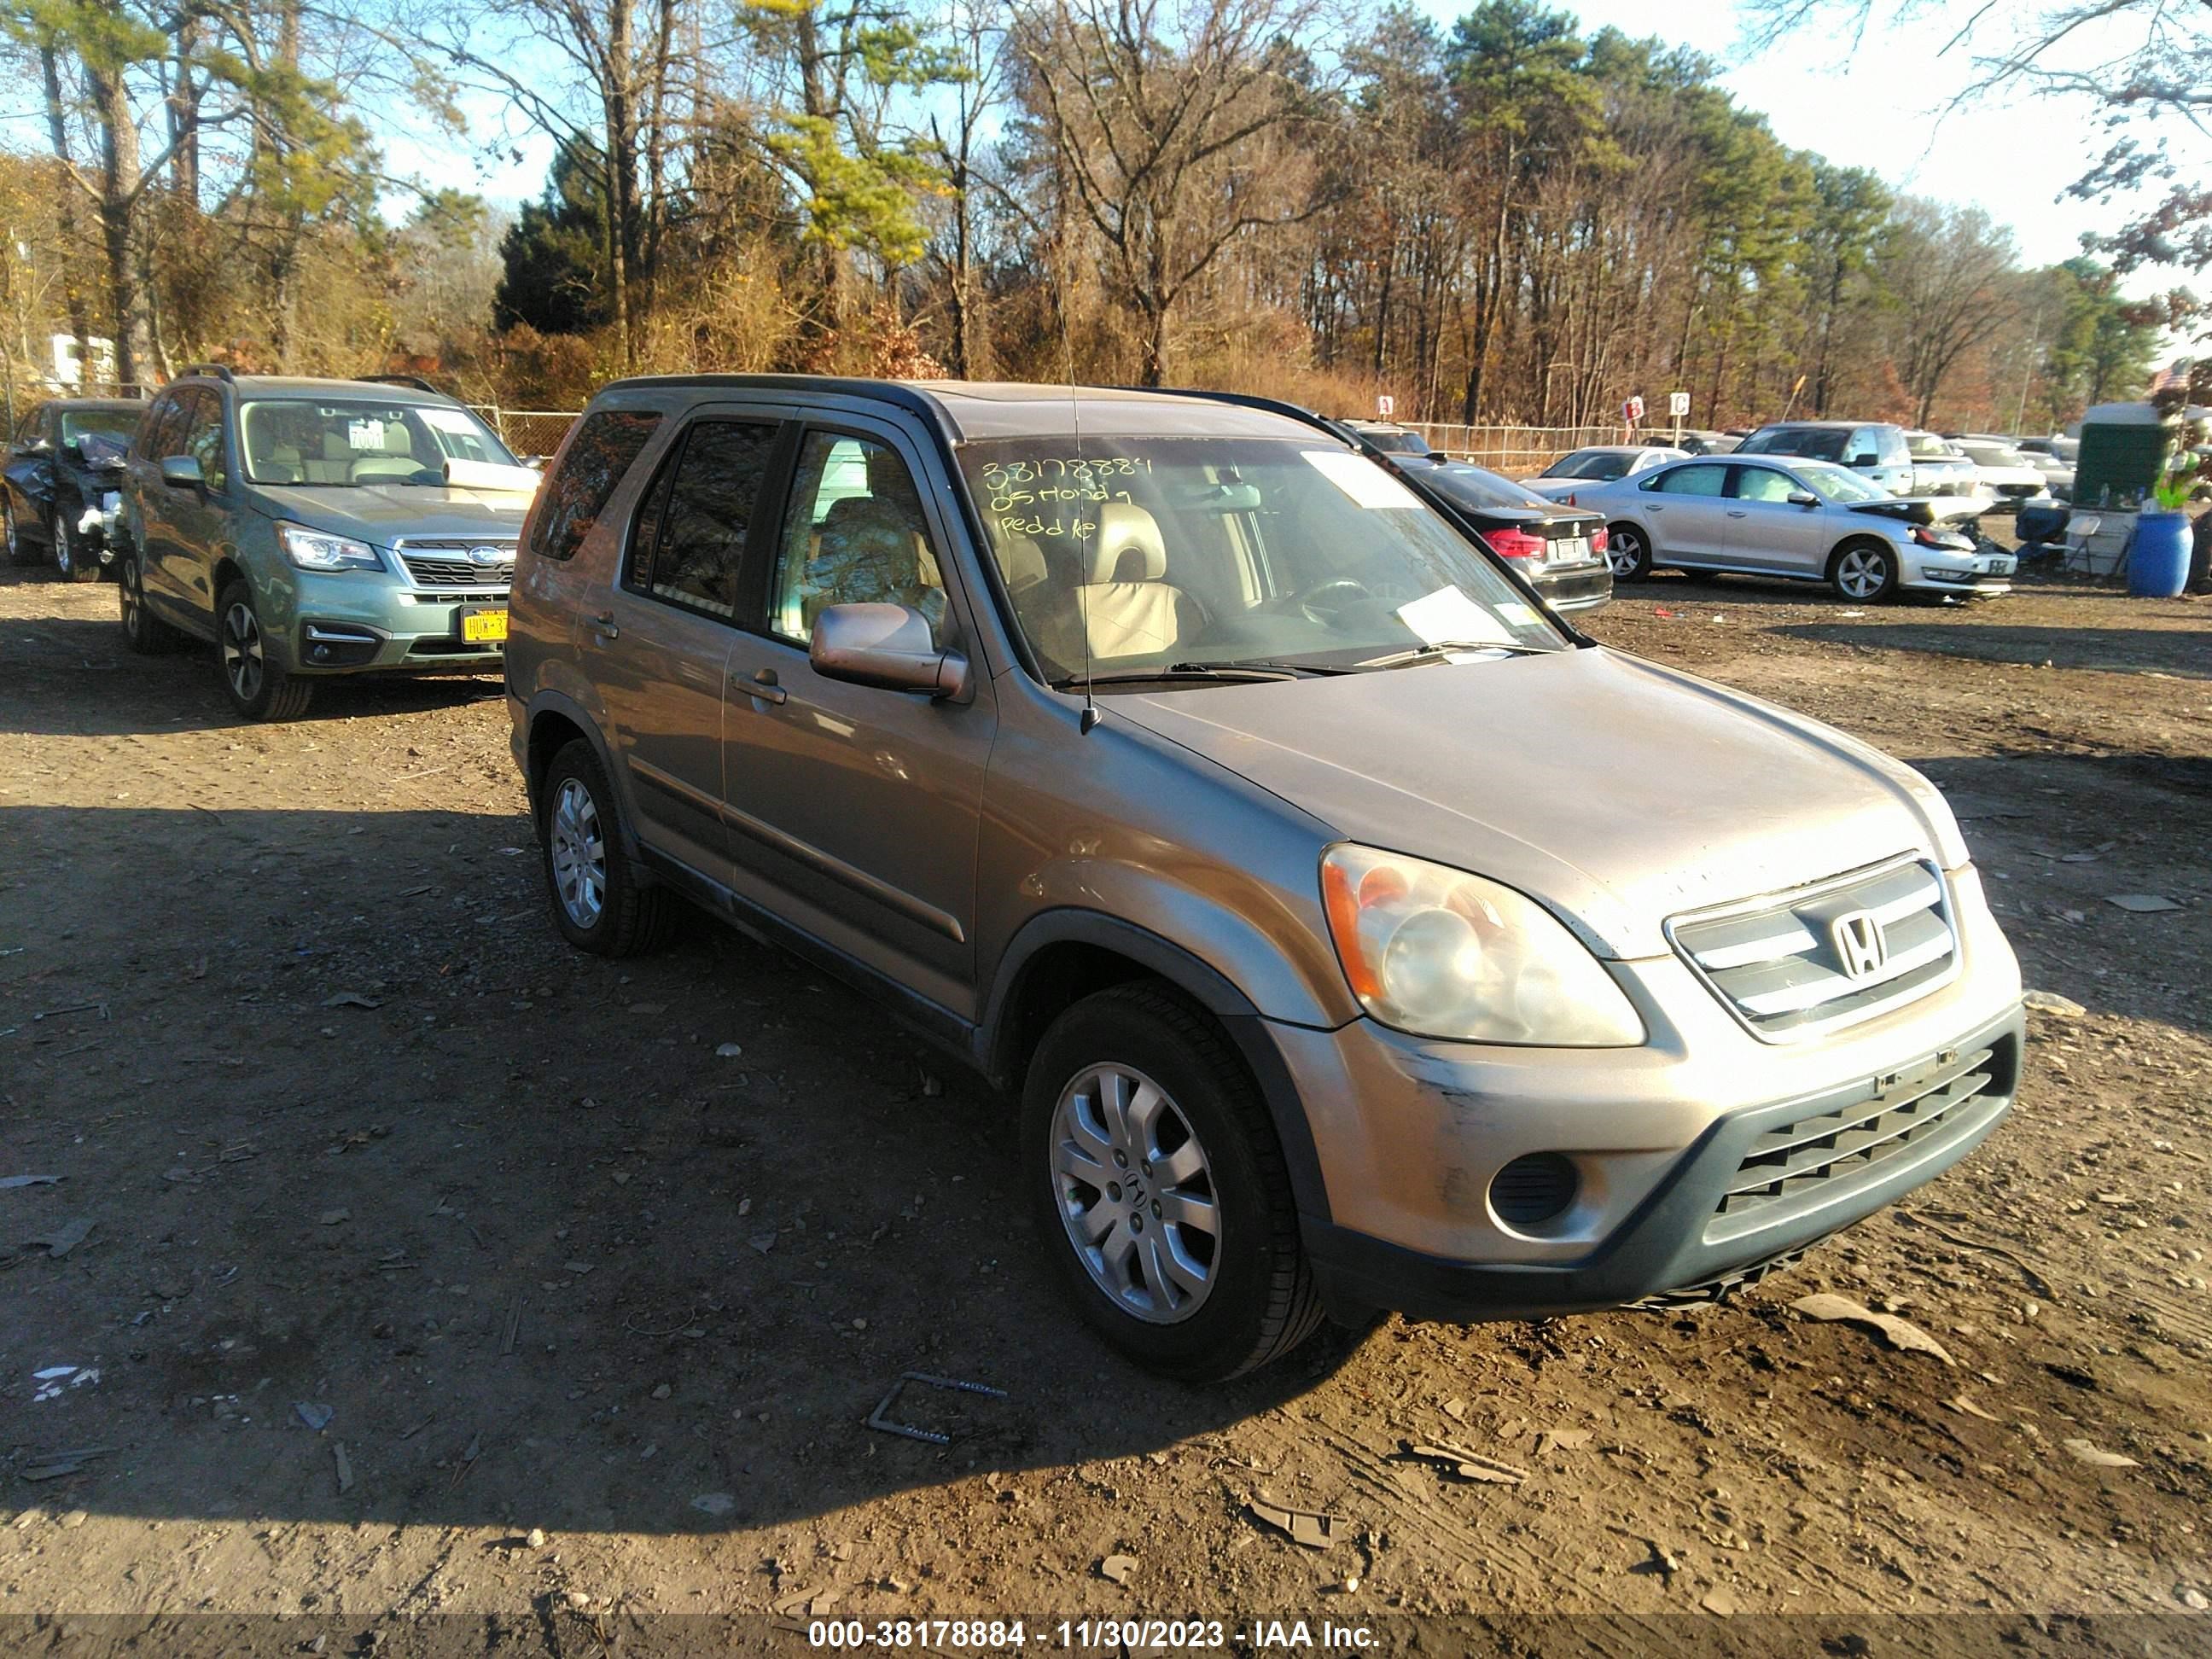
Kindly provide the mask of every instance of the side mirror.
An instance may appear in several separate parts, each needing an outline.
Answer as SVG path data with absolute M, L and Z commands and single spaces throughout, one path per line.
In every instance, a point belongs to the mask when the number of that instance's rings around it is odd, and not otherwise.
M 1878 464 L 1878 457 L 1873 452 L 1859 452 L 1850 458 L 1848 465 L 1854 468 L 1872 468 Z
M 192 456 L 177 455 L 163 459 L 160 464 L 161 475 L 164 483 L 173 488 L 204 491 L 205 481 L 199 461 Z
M 1788 503 L 1801 507 L 1813 507 L 1819 504 L 1817 497 L 1810 491 L 1796 490 L 1790 493 L 1785 498 Z
M 965 654 L 938 646 L 929 621 L 919 610 L 887 602 L 831 605 L 817 616 L 811 635 L 809 657 L 815 672 L 828 678 L 892 690 L 924 693 L 937 700 L 964 703 L 973 697 L 970 665 Z

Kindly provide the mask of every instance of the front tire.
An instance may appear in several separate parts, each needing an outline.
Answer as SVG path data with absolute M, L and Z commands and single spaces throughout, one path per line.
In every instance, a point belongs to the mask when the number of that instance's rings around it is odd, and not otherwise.
M 1650 545 L 1643 530 L 1635 525 L 1621 523 L 1608 527 L 1607 556 L 1614 580 L 1642 579 L 1649 574 L 1653 562 Z
M 625 854 L 615 796 L 589 743 L 578 738 L 556 753 L 542 785 L 539 833 L 548 890 L 556 926 L 572 946 L 611 958 L 648 954 L 665 943 L 675 921 L 678 895 L 644 878 Z
M 102 574 L 97 556 L 92 552 L 86 538 L 64 513 L 58 513 L 53 541 L 53 564 L 64 581 L 84 582 L 98 580 Z
M 1050 1025 L 1030 1061 L 1024 1089 L 1022 1166 L 1041 1243 L 1085 1320 L 1110 1344 L 1146 1369 L 1194 1383 L 1221 1381 L 1265 1364 L 1292 1350 L 1319 1326 L 1323 1314 L 1303 1247 L 1285 1158 L 1265 1102 L 1229 1042 L 1203 1013 L 1158 982 L 1136 981 L 1096 994 L 1069 1007 Z
M 256 721 L 289 720 L 302 715 L 313 698 L 313 681 L 293 678 L 275 659 L 261 627 L 251 586 L 241 579 L 226 586 L 218 601 L 218 641 L 226 690 L 234 710 L 245 719 Z
M 1856 604 L 1883 602 L 1894 595 L 1899 581 L 1899 560 L 1895 550 L 1884 543 L 1863 539 L 1844 544 L 1832 557 L 1828 572 L 1829 581 L 1841 597 Z

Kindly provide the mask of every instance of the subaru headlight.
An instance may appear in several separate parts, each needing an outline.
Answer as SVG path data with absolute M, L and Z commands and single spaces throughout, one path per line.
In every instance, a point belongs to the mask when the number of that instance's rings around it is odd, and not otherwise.
M 321 572 L 383 568 L 383 562 L 374 549 L 365 543 L 282 521 L 276 526 L 279 540 L 289 561 L 301 569 Z
M 1452 867 L 1345 842 L 1325 853 L 1321 871 L 1324 907 L 1334 943 L 1351 987 L 1370 1014 L 1384 1024 L 1415 1035 L 1443 1039 L 1559 1047 L 1632 1047 L 1645 1041 L 1644 1024 L 1620 986 L 1559 921 L 1523 894 Z

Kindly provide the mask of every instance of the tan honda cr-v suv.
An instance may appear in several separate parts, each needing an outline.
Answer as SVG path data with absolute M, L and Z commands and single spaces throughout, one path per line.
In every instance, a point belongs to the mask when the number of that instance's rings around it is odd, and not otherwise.
M 656 943 L 678 895 L 848 979 L 1006 1090 L 1041 1243 L 1089 1321 L 1140 1362 L 1189 1378 L 1224 1377 L 1287 1351 L 1323 1316 L 1517 1317 L 1725 1291 L 1935 1176 L 1986 1136 L 2014 1098 L 2022 1051 L 2019 976 L 1950 811 L 1923 777 L 1841 732 L 1594 644 L 1338 427 L 1259 400 L 1109 391 L 742 377 L 625 380 L 600 393 L 563 446 L 524 532 L 507 656 L 515 755 L 529 781 L 556 925 L 580 949 L 622 955 Z

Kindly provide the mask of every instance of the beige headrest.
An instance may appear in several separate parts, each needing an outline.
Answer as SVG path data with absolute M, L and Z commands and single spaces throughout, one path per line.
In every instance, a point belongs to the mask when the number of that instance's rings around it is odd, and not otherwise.
M 1012 595 L 1018 595 L 1048 580 L 1048 572 L 1042 549 L 1033 538 L 1019 534 L 1007 534 L 1000 550 L 1000 565 L 1007 591 Z
M 392 422 L 385 427 L 382 445 L 383 452 L 388 454 L 411 456 L 413 452 L 412 437 L 404 422 Z
M 1167 563 L 1164 541 L 1157 521 L 1148 511 L 1130 502 L 1108 502 L 1101 507 L 1097 538 L 1090 550 L 1085 577 L 1086 586 L 1124 581 L 1157 581 L 1165 576 Z

